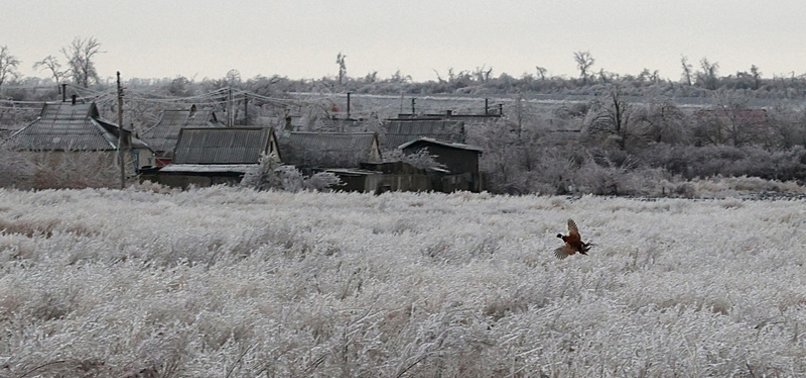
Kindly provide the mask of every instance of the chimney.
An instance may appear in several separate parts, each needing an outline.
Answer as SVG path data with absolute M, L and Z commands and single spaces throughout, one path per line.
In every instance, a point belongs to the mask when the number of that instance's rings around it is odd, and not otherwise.
M 71 96 L 71 103 L 72 105 L 76 105 L 77 97 L 78 96 L 74 94 L 72 95 Z

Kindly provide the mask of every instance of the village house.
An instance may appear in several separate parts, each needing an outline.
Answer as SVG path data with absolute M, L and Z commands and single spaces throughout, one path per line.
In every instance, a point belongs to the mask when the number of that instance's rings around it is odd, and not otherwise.
M 8 137 L 5 147 L 24 155 L 42 169 L 46 167 L 57 170 L 76 169 L 76 174 L 98 176 L 94 182 L 108 182 L 119 172 L 118 157 L 118 148 L 119 136 L 122 131 L 123 150 L 127 151 L 125 155 L 127 174 L 131 175 L 143 168 L 154 165 L 154 153 L 147 144 L 132 135 L 131 131 L 120 128 L 116 125 L 100 118 L 99 111 L 95 103 L 79 103 L 74 96 L 71 102 L 46 103 L 37 119 Z M 48 180 L 42 176 L 54 173 L 38 172 L 40 183 Z
M 205 109 L 199 109 L 193 104 L 189 109 L 173 110 L 163 110 L 157 123 L 145 130 L 140 136 L 154 151 L 156 155 L 156 166 L 161 167 L 170 164 L 173 159 L 173 155 L 181 129 L 186 128 L 221 127 L 225 126 L 217 118 L 216 114 L 213 110 Z
M 300 170 L 335 168 L 359 168 L 362 162 L 380 162 L 382 159 L 379 140 L 376 133 L 302 132 L 284 132 L 279 137 L 279 141 L 284 163 L 296 166 Z
M 362 163 L 382 163 L 382 157 L 378 135 L 374 133 L 304 132 L 290 132 L 286 131 L 279 137 L 280 149 L 282 153 L 283 163 L 293 165 L 306 175 L 323 171 L 331 172 L 338 176 L 344 184 L 339 189 L 347 191 L 375 191 L 381 184 L 383 173 L 360 168 Z
M 249 169 L 258 165 L 262 156 L 272 156 L 280 161 L 281 155 L 273 128 L 245 127 L 203 127 L 201 128 L 181 128 L 173 156 L 173 162 L 154 172 L 141 175 L 141 180 L 149 180 L 173 187 L 187 188 L 190 184 L 197 186 L 209 186 L 219 184 L 237 185 Z
M 386 151 L 395 149 L 403 144 L 417 139 L 422 137 L 454 143 L 464 143 L 466 139 L 465 127 L 465 123 L 462 121 L 446 119 L 438 117 L 405 117 L 386 120 L 382 125 L 383 133 L 381 137 L 382 147 Z
M 414 154 L 425 149 L 429 155 L 435 156 L 435 160 L 445 166 L 446 171 L 439 176 L 438 180 L 434 180 L 433 189 L 437 191 L 448 192 L 463 190 L 478 192 L 482 190 L 479 160 L 483 151 L 480 147 L 459 143 L 446 142 L 430 138 L 420 138 L 398 146 L 406 154 Z

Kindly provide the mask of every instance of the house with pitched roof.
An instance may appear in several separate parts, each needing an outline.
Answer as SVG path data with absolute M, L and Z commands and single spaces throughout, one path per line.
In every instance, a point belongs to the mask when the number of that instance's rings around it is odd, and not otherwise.
M 382 125 L 383 133 L 381 136 L 382 146 L 383 150 L 391 150 L 396 148 L 402 144 L 421 138 L 429 138 L 446 142 L 455 143 L 464 143 L 466 140 L 465 125 L 464 121 L 455 120 L 437 117 L 424 117 L 416 118 L 412 117 L 410 118 L 399 118 L 386 120 Z
M 317 172 L 326 171 L 334 174 L 339 177 L 343 184 L 338 189 L 348 191 L 354 191 L 373 192 L 382 186 L 383 173 L 362 168 L 362 164 L 369 163 L 382 163 L 382 157 L 378 135 L 371 132 L 294 132 L 284 131 L 279 139 L 283 163 L 293 165 L 302 172 L 307 175 Z
M 72 102 L 45 103 L 38 119 L 10 135 L 5 143 L 7 148 L 18 152 L 42 166 L 59 167 L 66 167 L 65 163 L 69 162 L 73 166 L 87 166 L 91 160 L 97 166 L 94 173 L 101 174 L 118 171 L 118 144 L 122 132 L 122 149 L 127 152 L 125 156 L 127 167 L 126 171 L 131 175 L 144 167 L 154 166 L 154 153 L 147 144 L 132 135 L 131 131 L 124 129 L 113 123 L 103 120 L 95 103 L 77 103 L 74 98 Z
M 479 161 L 484 149 L 479 147 L 461 143 L 446 142 L 430 138 L 419 138 L 398 146 L 406 154 L 413 154 L 425 149 L 428 154 L 434 156 L 436 161 L 444 166 L 446 170 L 432 187 L 435 191 L 452 192 L 458 190 L 467 190 L 479 193 L 482 189 L 482 184 Z
M 369 132 L 354 133 L 330 132 L 285 132 L 278 137 L 283 162 L 294 166 L 303 171 L 313 169 L 339 168 L 358 169 L 363 162 L 380 162 L 382 158 L 379 139 L 377 134 Z
M 188 127 L 180 129 L 172 163 L 148 175 L 142 175 L 141 179 L 155 181 L 172 187 L 205 186 L 220 184 L 237 185 L 249 169 L 259 164 L 263 155 L 272 156 L 280 161 L 281 157 L 276 136 L 272 128 L 246 127 L 208 127 L 192 128 Z
M 156 157 L 156 166 L 161 167 L 170 164 L 174 157 L 174 148 L 176 147 L 180 132 L 184 128 L 216 128 L 224 127 L 223 123 L 219 121 L 214 111 L 209 109 L 198 109 L 195 104 L 188 109 L 163 110 L 157 123 L 145 130 L 140 137 L 155 151 Z

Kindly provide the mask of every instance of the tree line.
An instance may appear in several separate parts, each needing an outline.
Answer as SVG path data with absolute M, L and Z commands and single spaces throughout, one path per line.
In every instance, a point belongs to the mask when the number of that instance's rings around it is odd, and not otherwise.
M 273 92 L 345 92 L 381 94 L 415 94 L 424 95 L 455 94 L 462 95 L 563 94 L 594 95 L 600 93 L 603 87 L 618 85 L 625 94 L 639 96 L 661 94 L 680 97 L 707 97 L 714 90 L 735 90 L 757 98 L 806 98 L 806 73 L 797 75 L 794 71 L 788 76 L 764 77 L 761 68 L 752 63 L 747 70 L 721 75 L 719 63 L 706 57 L 693 64 L 684 54 L 680 59 L 681 77 L 674 79 L 661 77 L 658 70 L 647 68 L 636 74 L 611 72 L 600 66 L 597 70 L 595 57 L 588 51 L 576 51 L 570 56 L 576 64 L 578 77 L 550 76 L 548 68 L 536 64 L 534 71 L 516 76 L 503 72 L 496 75 L 494 68 L 484 65 L 462 70 L 449 68 L 445 74 L 434 69 L 435 79 L 418 82 L 399 70 L 387 78 L 380 78 L 377 71 L 355 76 L 349 75 L 347 55 L 339 51 L 336 57 L 337 68 L 334 75 L 307 79 L 292 79 L 276 74 L 269 77 L 260 75 L 242 81 L 237 70 L 228 71 L 223 80 L 231 82 L 230 74 L 238 76 L 239 84 L 265 85 L 267 81 L 274 88 Z M 60 50 L 60 55 L 49 55 L 34 63 L 33 68 L 44 73 L 45 77 L 25 77 L 18 72 L 21 62 L 6 45 L 0 45 L 0 94 L 4 85 L 12 88 L 5 90 L 4 97 L 19 100 L 29 100 L 31 95 L 24 89 L 51 84 L 57 92 L 60 83 L 68 83 L 85 88 L 109 85 L 99 76 L 95 61 L 98 55 L 104 53 L 99 40 L 94 37 L 76 37 Z M 147 78 L 133 79 L 141 84 L 166 87 L 173 92 L 187 92 L 190 83 L 204 88 L 223 79 L 205 78 L 200 80 L 179 76 L 171 78 L 151 79 Z

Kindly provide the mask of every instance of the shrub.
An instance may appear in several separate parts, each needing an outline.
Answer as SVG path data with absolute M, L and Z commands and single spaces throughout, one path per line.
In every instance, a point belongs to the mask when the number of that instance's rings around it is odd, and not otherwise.
M 328 172 L 319 172 L 307 178 L 303 176 L 301 172 L 293 166 L 281 164 L 274 155 L 265 155 L 260 158 L 260 163 L 246 172 L 241 182 L 241 186 L 250 188 L 261 191 L 270 190 L 278 190 L 296 192 L 303 190 L 323 191 L 341 184 L 340 180 L 335 174 Z

